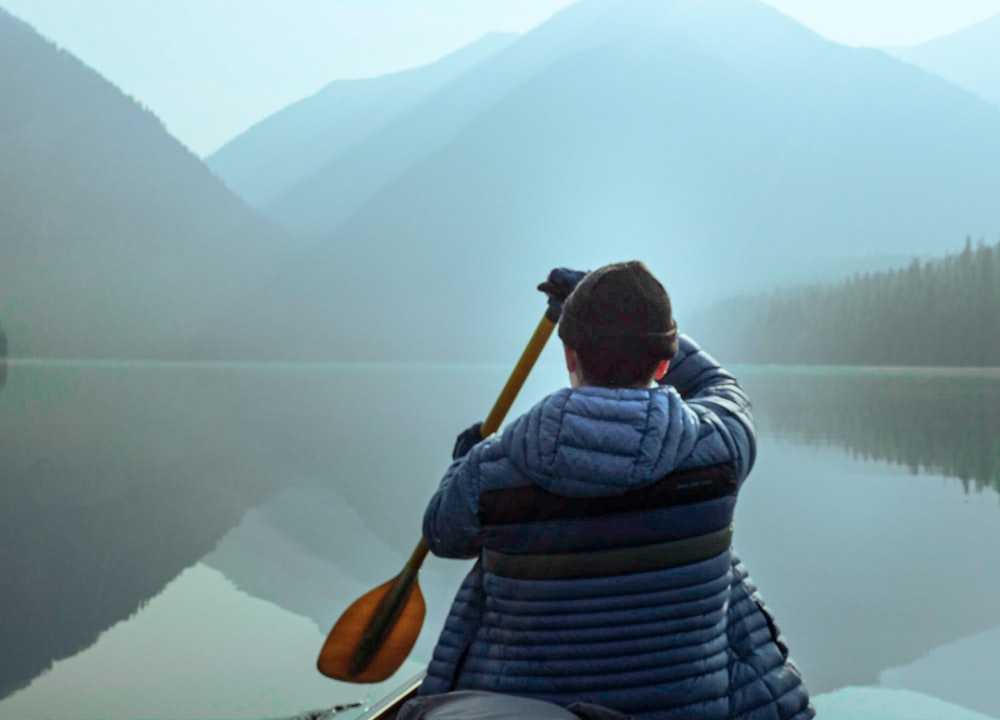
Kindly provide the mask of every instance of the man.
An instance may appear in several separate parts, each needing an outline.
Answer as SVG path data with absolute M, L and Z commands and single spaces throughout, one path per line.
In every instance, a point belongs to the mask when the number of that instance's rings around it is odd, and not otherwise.
M 729 548 L 737 492 L 755 461 L 755 431 L 747 397 L 731 375 L 687 337 L 678 334 L 667 291 L 641 262 L 608 265 L 585 275 L 557 269 L 543 286 L 557 308 L 564 298 L 559 325 L 571 387 L 552 393 L 498 434 L 473 444 L 474 428 L 458 437 L 454 461 L 424 514 L 424 536 L 432 552 L 443 557 L 479 559 L 459 590 L 421 688 L 422 696 L 458 690 L 493 691 L 569 706 L 583 701 L 638 718 L 811 718 L 814 714 L 800 676 L 743 567 Z

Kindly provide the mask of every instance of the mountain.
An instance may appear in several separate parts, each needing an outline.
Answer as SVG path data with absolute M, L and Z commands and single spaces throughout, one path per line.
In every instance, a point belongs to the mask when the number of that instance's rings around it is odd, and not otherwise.
M 20 21 L 0 9 L 0 386 L 0 477 L 4 492 L 0 519 L 0 698 L 24 686 L 58 660 L 89 646 L 105 629 L 128 617 L 180 572 L 203 556 L 252 507 L 282 484 L 281 476 L 256 455 L 259 444 L 228 430 L 233 420 L 205 402 L 206 386 L 220 383 L 154 367 L 52 369 L 48 362 L 14 364 L 23 359 L 166 359 L 227 357 L 226 333 L 232 316 L 253 313 L 239 296 L 286 243 L 284 234 L 231 193 L 200 161 L 168 134 L 155 116 Z M 264 347 L 273 339 L 257 334 Z
M 206 164 L 235 192 L 254 206 L 267 205 L 290 187 L 302 182 L 351 147 L 382 128 L 394 118 L 424 100 L 444 85 L 500 50 L 516 38 L 515 34 L 491 33 L 476 42 L 429 65 L 367 80 L 344 80 L 333 82 L 317 93 L 259 122 L 206 159 Z
M 995 71 L 1000 65 L 1000 13 L 985 20 L 946 36 L 916 46 L 887 48 L 886 51 L 904 60 L 939 76 L 1000 106 L 1000 75 Z
M 166 132 L 157 118 L 76 59 L 39 36 L 27 25 L 0 9 L 0 254 L 0 321 L 6 329 L 11 356 L 92 357 L 105 358 L 182 357 L 212 351 L 203 341 L 223 328 L 231 312 L 232 292 L 265 267 L 282 243 L 283 233 L 231 193 L 200 161 Z
M 326 236 L 299 246 L 269 280 L 267 293 L 283 298 L 284 308 L 265 308 L 264 325 L 280 327 L 321 307 L 347 358 L 509 358 L 540 308 L 534 287 L 554 265 L 589 267 L 634 256 L 646 260 L 671 291 L 679 314 L 737 292 L 810 279 L 829 267 L 866 257 L 938 253 L 963 235 L 991 236 L 1000 226 L 995 190 L 1000 180 L 1000 108 L 877 50 L 848 48 L 825 40 L 757 0 L 582 0 L 461 75 L 264 208 L 274 219 Z M 294 355 L 315 355 L 330 339 L 318 336 L 290 338 L 284 349 Z

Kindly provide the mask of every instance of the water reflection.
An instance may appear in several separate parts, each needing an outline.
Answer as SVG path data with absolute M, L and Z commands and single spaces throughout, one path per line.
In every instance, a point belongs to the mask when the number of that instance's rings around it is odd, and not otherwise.
M 984 639 L 995 638 L 999 615 L 986 599 L 1000 594 L 1000 580 L 989 570 L 1000 534 L 996 491 L 1000 484 L 1000 370 L 962 370 L 814 368 L 740 368 L 740 378 L 752 396 L 761 433 L 759 461 L 740 499 L 737 542 L 787 635 L 814 692 L 878 683 L 915 690 L 1000 717 L 1000 690 L 983 680 L 1000 660 L 1000 649 Z
M 246 511 L 263 500 L 280 484 L 280 477 L 262 462 L 252 440 L 229 431 L 231 424 L 213 403 L 203 402 L 203 377 L 135 367 L 14 365 L 0 399 L 0 477 L 3 483 L 3 502 L 0 506 L 0 603 L 0 698 L 23 686 L 58 660 L 90 646 L 104 629 L 132 615 L 184 569 L 209 552 Z
M 879 684 L 884 670 L 913 664 L 946 644 L 991 630 L 1000 618 L 996 606 L 985 599 L 1000 596 L 1000 575 L 991 572 L 1000 538 L 1000 508 L 993 493 L 964 494 L 958 482 L 940 475 L 913 476 L 906 467 L 853 459 L 839 448 L 793 445 L 763 436 L 757 464 L 741 494 L 737 511 L 734 543 L 773 611 L 812 692 L 821 693 L 845 687 Z M 991 684 L 975 707 L 957 690 L 951 694 L 923 685 L 911 688 L 1000 717 L 1000 690 Z M 993 648 L 987 668 L 1000 664 L 1000 648 Z
M 239 526 L 229 533 L 203 563 L 222 572 L 241 589 L 315 622 L 317 629 L 325 635 L 348 604 L 400 571 L 408 557 L 400 548 L 387 543 L 372 531 L 369 519 L 374 513 L 370 507 L 365 513 L 354 507 L 337 490 L 314 483 L 305 483 L 284 490 L 247 514 Z M 428 662 L 453 592 L 468 569 L 468 563 L 443 561 L 430 556 L 421 568 L 420 583 L 427 605 L 427 619 L 411 658 L 417 662 Z M 416 542 L 418 528 L 412 527 L 410 538 Z
M 913 472 L 923 471 L 959 478 L 966 490 L 1000 490 L 1000 369 L 965 369 L 747 368 L 739 375 L 755 401 L 755 413 L 762 430 L 801 444 L 842 447 L 860 459 L 890 462 L 906 466 Z
M 389 577 L 399 570 L 378 548 L 381 543 L 405 559 L 419 535 L 419 515 L 448 458 L 454 431 L 481 417 L 501 385 L 482 384 L 503 373 L 481 368 L 435 368 L 324 366 L 224 366 L 68 363 L 59 364 L 13 363 L 0 399 L 0 473 L 4 496 L 0 516 L 0 617 L 17 619 L 0 624 L 0 699 L 23 687 L 58 661 L 90 647 L 104 630 L 136 613 L 174 578 L 212 551 L 245 514 L 285 487 L 312 482 L 335 489 L 351 506 L 366 509 L 367 539 L 343 533 L 333 538 L 330 519 L 299 523 L 330 554 L 339 552 L 347 566 L 367 564 Z M 457 398 L 444 406 L 441 397 Z
M 240 589 L 311 622 L 319 638 L 352 599 L 396 573 L 417 540 L 422 510 L 446 465 L 454 433 L 486 414 L 510 366 L 14 366 L 0 395 L 0 472 L 5 497 L 0 512 L 0 613 L 14 621 L 0 624 L 0 698 L 25 685 L 56 662 L 91 646 L 104 630 L 131 617 L 182 572 L 199 563 L 223 572 Z M 967 488 L 998 489 L 1000 376 L 988 372 L 812 371 L 742 368 L 739 375 L 753 397 L 761 431 L 760 457 L 739 504 L 736 544 L 786 634 L 814 692 L 889 680 L 962 703 L 947 688 L 923 686 L 929 663 L 962 638 L 986 637 L 999 616 L 983 598 L 1000 596 L 1000 577 L 988 572 L 1000 533 L 994 492 L 965 495 L 950 478 L 962 478 Z M 431 559 L 421 575 L 429 616 L 414 659 L 426 659 L 464 565 Z M 538 366 L 512 413 L 566 382 L 560 365 Z M 990 689 L 977 696 L 975 708 L 1000 717 L 1000 694 Z M 297 693 L 298 679 L 274 676 L 274 694 Z M 124 679 L 108 678 L 108 702 Z M 238 685 L 219 658 L 219 675 Z M 184 714 L 150 707 L 147 715 Z M 331 702 L 350 695 L 331 687 Z M 986 651 L 991 668 L 1000 659 Z
M 886 670 L 880 675 L 880 682 L 883 686 L 906 688 L 919 688 L 930 694 L 950 698 L 961 698 L 961 703 L 970 708 L 993 709 L 991 713 L 995 718 L 1000 707 L 996 697 L 995 674 L 1000 645 L 1000 625 L 990 629 L 938 647 L 911 664 Z
M 263 718 L 292 716 L 308 708 L 329 707 L 339 697 L 331 682 L 314 671 L 314 655 L 324 636 L 306 619 L 239 591 L 228 578 L 201 563 L 183 571 L 134 618 L 108 629 L 86 652 L 56 663 L 52 670 L 0 704 L 0 717 L 9 720 L 53 718 L 131 719 L 136 718 Z M 393 686 L 391 682 L 373 687 L 345 686 L 341 703 L 356 702 L 379 696 Z M 420 669 L 415 663 L 407 663 L 405 672 L 414 673 Z

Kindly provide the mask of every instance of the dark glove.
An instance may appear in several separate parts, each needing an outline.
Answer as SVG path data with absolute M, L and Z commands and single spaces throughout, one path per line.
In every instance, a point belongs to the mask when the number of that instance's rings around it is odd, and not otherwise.
M 452 455 L 453 460 L 458 459 L 465 456 L 479 441 L 483 439 L 481 433 L 483 422 L 477 422 L 462 432 L 457 436 Z
M 579 271 L 566 268 L 555 268 L 550 273 L 546 281 L 539 285 L 538 289 L 548 295 L 549 301 L 547 315 L 552 322 L 557 322 L 561 316 L 563 304 L 566 299 L 583 277 L 587 275 L 588 271 Z

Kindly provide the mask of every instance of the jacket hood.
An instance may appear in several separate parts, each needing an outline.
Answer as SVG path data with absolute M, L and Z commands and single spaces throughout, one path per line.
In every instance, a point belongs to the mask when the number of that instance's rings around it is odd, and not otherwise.
M 505 452 L 518 470 L 534 482 L 553 493 L 576 496 L 597 496 L 621 493 L 657 480 L 675 469 L 692 452 L 697 440 L 697 419 L 687 408 L 675 389 L 665 385 L 647 389 L 588 387 L 562 389 L 548 396 L 504 430 L 502 440 Z

